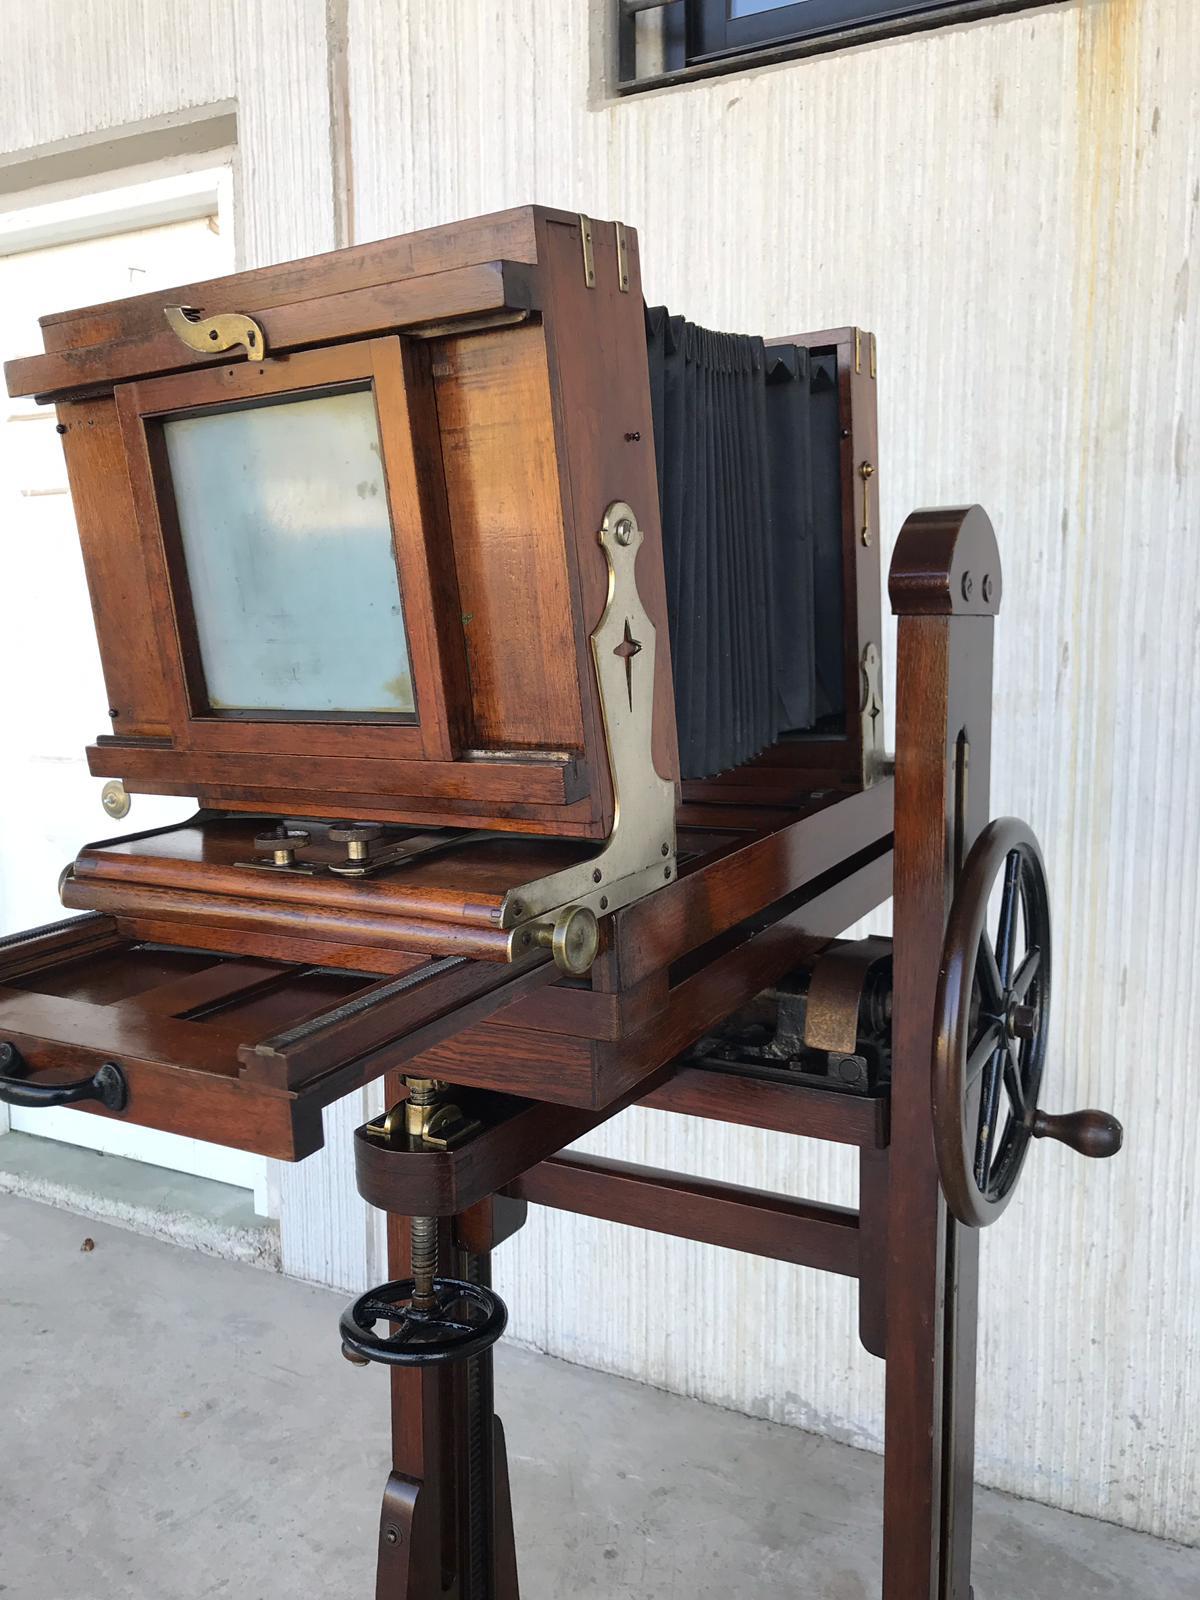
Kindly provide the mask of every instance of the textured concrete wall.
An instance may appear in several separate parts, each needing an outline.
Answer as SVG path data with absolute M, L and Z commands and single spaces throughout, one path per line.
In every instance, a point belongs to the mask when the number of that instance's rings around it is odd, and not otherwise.
M 882 522 L 892 534 L 913 505 L 980 499 L 996 520 L 1007 580 L 998 640 L 994 811 L 1025 814 L 1046 843 L 1057 913 L 1058 973 L 1047 1102 L 1110 1105 L 1128 1124 L 1127 1151 L 1116 1164 L 1088 1167 L 1058 1148 L 1036 1150 L 1017 1201 L 984 1243 L 979 1472 L 985 1482 L 1180 1539 L 1200 1539 L 1200 1319 L 1189 1051 L 1200 1019 L 1194 986 L 1200 797 L 1194 704 L 1200 612 L 1193 426 L 1200 382 L 1190 264 L 1200 206 L 1200 16 L 1189 0 L 1084 0 L 616 103 L 604 95 L 605 7 L 532 0 L 350 0 L 348 4 L 159 4 L 147 42 L 145 8 L 126 0 L 83 6 L 21 0 L 3 71 L 24 87 L 0 97 L 0 146 L 11 149 L 231 96 L 238 101 L 246 259 L 256 262 L 537 198 L 639 226 L 647 294 L 718 326 L 779 333 L 856 321 L 880 336 Z M 872 1446 L 881 1440 L 882 1369 L 855 1348 L 853 1290 L 841 1282 L 582 1220 L 538 1218 L 497 1260 L 517 1336 L 577 1360 Z M 590 1147 L 752 1183 L 852 1202 L 855 1179 L 839 1152 L 642 1113 L 589 1140 Z M 331 1149 L 285 1183 L 285 1250 L 295 1271 L 347 1283 L 376 1268 L 378 1239 L 353 1197 L 346 1138 L 357 1104 L 330 1116 Z

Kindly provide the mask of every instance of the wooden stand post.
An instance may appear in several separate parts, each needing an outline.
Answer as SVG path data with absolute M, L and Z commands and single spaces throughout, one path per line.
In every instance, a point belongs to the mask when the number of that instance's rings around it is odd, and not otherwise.
M 969 1600 L 973 1477 L 978 1235 L 952 1221 L 942 1197 L 934 1153 L 930 1083 L 934 999 L 946 920 L 959 866 L 988 817 L 993 627 L 1000 596 L 1000 564 L 993 529 L 983 510 L 921 511 L 907 521 L 896 548 L 888 589 L 898 617 L 894 940 L 893 1063 L 886 1302 L 886 1429 L 883 1600 Z
M 506 1451 L 502 1425 L 494 1413 L 492 1351 L 488 1350 L 464 1363 L 391 1368 L 392 1467 L 381 1508 L 375 1600 L 520 1600 Z M 446 1274 L 490 1286 L 490 1251 L 525 1223 L 525 1203 L 492 1195 L 458 1216 L 442 1220 L 438 1254 Z M 387 1213 L 389 1279 L 407 1278 L 411 1270 L 409 1218 Z M 388 1083 L 388 1093 L 399 1099 L 401 1080 L 393 1074 Z

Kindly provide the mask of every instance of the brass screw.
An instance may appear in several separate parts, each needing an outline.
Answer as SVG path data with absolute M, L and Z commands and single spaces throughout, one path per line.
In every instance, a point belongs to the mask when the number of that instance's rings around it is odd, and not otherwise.
M 347 844 L 347 861 L 357 864 L 365 863 L 369 858 L 369 844 L 383 835 L 382 825 L 371 823 L 340 823 L 329 826 L 328 837 L 332 842 Z
M 617 522 L 614 529 L 614 537 L 619 545 L 626 547 L 631 544 L 634 534 L 634 525 L 630 518 L 622 517 Z
M 991 603 L 994 592 L 994 586 L 991 574 L 984 575 L 982 586 L 982 595 L 985 603 Z
M 256 849 L 263 852 L 270 850 L 275 867 L 288 868 L 295 865 L 295 853 L 297 849 L 303 849 L 310 841 L 310 834 L 302 829 L 290 830 L 281 822 L 275 830 L 256 836 L 255 843 Z
M 964 601 L 969 601 L 972 595 L 974 586 L 974 581 L 969 571 L 963 573 L 961 584 L 961 590 Z

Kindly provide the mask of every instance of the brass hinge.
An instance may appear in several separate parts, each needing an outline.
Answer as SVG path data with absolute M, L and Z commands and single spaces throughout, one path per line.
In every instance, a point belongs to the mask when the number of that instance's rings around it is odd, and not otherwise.
M 630 281 L 627 232 L 624 223 L 617 221 L 615 225 L 616 248 L 619 290 L 626 293 L 629 291 Z
M 580 213 L 578 218 L 579 222 L 583 262 L 584 278 L 587 288 L 592 289 L 596 287 L 596 276 L 593 247 L 592 224 L 591 219 L 585 214 Z

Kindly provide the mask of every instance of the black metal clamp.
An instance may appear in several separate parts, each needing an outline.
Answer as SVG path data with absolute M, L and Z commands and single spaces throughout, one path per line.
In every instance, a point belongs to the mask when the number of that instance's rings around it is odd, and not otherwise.
M 128 1085 L 121 1067 L 115 1062 L 105 1062 L 92 1076 L 69 1083 L 50 1083 L 32 1082 L 23 1077 L 9 1075 L 10 1068 L 27 1069 L 27 1063 L 14 1045 L 0 1040 L 0 1101 L 13 1105 L 32 1108 L 62 1106 L 96 1099 L 112 1112 L 123 1112 L 128 1102 Z

